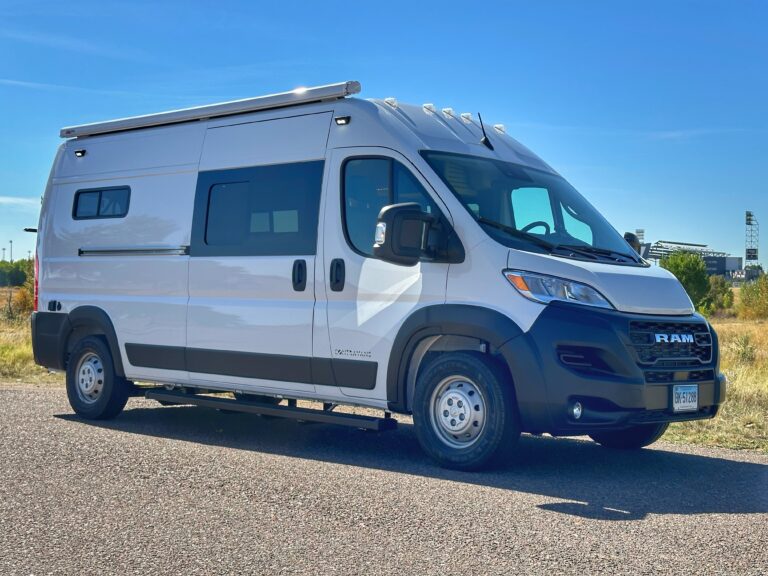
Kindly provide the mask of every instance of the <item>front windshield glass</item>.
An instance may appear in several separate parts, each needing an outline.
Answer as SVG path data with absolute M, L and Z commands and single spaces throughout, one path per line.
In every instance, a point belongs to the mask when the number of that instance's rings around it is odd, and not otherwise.
M 641 261 L 618 232 L 600 215 L 594 207 L 560 176 L 500 160 L 442 152 L 422 151 L 424 158 L 469 212 L 494 239 L 513 248 L 577 258 L 635 264 Z

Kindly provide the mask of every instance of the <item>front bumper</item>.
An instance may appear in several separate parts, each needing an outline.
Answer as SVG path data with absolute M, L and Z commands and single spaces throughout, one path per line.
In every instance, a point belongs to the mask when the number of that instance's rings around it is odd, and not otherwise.
M 605 430 L 620 429 L 639 424 L 681 421 L 710 418 L 716 415 L 720 405 L 725 401 L 727 384 L 719 369 L 718 346 L 716 334 L 701 316 L 696 314 L 684 317 L 636 315 L 575 305 L 554 303 L 548 305 L 528 332 L 507 342 L 499 350 L 511 367 L 523 429 L 532 432 L 547 432 L 556 435 L 580 435 Z M 675 413 L 672 409 L 672 389 L 677 384 L 696 384 L 698 388 L 698 407 L 696 411 Z M 694 343 L 655 343 L 654 334 L 663 330 L 695 335 Z M 581 403 L 583 410 L 580 419 L 573 418 L 571 408 L 575 402 Z

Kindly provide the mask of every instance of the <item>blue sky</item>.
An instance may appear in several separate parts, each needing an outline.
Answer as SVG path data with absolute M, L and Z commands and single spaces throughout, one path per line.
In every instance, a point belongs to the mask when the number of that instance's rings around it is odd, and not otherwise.
M 47 2 L 0 0 L 0 247 L 13 240 L 16 257 L 34 248 L 34 236 L 19 230 L 36 224 L 40 198 L 63 126 L 250 96 L 354 78 L 363 84 L 362 97 L 388 97 L 481 113 L 487 121 L 506 124 L 509 133 L 541 155 L 595 204 L 620 231 L 646 228 L 646 238 L 700 242 L 742 256 L 744 245 L 744 211 L 751 208 L 765 225 L 760 256 L 768 246 L 768 5 L 763 1 L 524 2 L 296 2 L 111 2 L 107 1 Z

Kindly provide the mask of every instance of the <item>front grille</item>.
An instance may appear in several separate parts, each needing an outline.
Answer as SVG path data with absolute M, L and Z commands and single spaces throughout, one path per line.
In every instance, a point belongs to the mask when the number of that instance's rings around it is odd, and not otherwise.
M 709 363 L 712 358 L 712 337 L 706 324 L 702 323 L 680 322 L 657 322 L 631 321 L 630 326 L 630 340 L 635 351 L 640 364 L 673 367 L 689 365 L 693 363 Z M 661 335 L 666 341 L 657 341 L 657 335 Z M 692 337 L 692 342 L 684 341 Z
M 652 370 L 645 372 L 645 381 L 649 383 L 695 382 L 714 380 L 714 370 L 671 371 L 664 371 Z

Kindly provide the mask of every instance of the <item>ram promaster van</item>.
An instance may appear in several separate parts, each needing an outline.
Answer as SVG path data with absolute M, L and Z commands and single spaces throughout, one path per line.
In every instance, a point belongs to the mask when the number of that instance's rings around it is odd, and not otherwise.
M 426 452 L 443 466 L 471 469 L 509 458 L 521 432 L 562 436 L 589 435 L 603 447 L 637 449 L 658 440 L 671 422 L 714 417 L 726 396 L 726 381 L 719 371 L 717 336 L 670 273 L 643 260 L 601 214 L 550 166 L 505 133 L 504 127 L 452 109 L 349 97 L 361 89 L 355 81 L 231 102 L 66 128 L 44 196 L 37 243 L 37 310 L 32 319 L 35 360 L 44 367 L 66 371 L 67 394 L 74 412 L 88 419 L 112 418 L 122 411 L 129 396 L 140 395 L 168 404 L 186 404 L 383 430 L 397 423 L 391 413 L 412 414 L 416 436 Z M 342 404 L 384 411 L 380 416 L 335 408 Z

